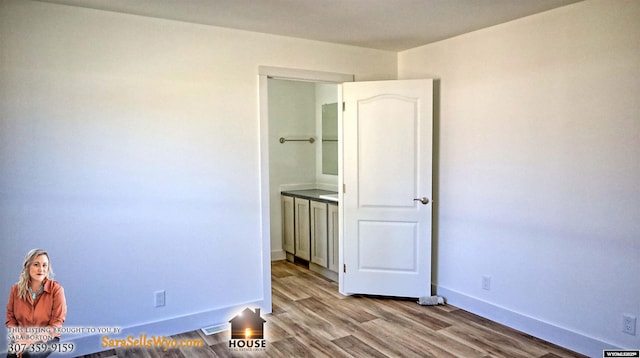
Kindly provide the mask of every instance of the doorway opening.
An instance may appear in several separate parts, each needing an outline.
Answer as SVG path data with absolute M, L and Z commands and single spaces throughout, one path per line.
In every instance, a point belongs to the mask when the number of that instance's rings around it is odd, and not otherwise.
M 313 186 L 337 190 L 340 179 L 340 171 L 335 174 L 331 173 L 331 163 L 327 163 L 327 169 L 323 169 L 322 120 L 322 105 L 340 102 L 341 94 L 340 84 L 353 81 L 353 75 L 261 66 L 259 70 L 260 136 L 261 214 L 261 228 L 263 247 L 264 310 L 271 311 L 271 261 L 285 259 L 286 255 L 283 249 L 280 208 L 280 192 L 282 188 L 295 189 L 305 189 Z M 339 155 L 336 142 L 336 150 L 332 151 L 329 144 L 324 147 L 327 156 L 334 153 L 336 161 Z

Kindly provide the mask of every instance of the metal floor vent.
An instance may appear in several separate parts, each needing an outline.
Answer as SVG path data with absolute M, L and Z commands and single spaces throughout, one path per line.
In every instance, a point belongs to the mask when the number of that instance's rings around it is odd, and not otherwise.
M 227 330 L 229 325 L 228 323 L 224 323 L 220 324 L 204 328 L 200 330 L 206 335 L 210 335 L 218 333 Z

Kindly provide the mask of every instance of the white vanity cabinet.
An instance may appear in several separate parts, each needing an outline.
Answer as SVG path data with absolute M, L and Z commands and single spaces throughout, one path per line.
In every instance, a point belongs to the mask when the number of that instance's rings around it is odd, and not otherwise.
M 289 261 L 295 261 L 307 265 L 312 270 L 337 281 L 339 255 L 338 240 L 339 236 L 338 209 L 338 204 L 319 197 L 331 192 L 320 190 L 300 190 L 296 191 L 282 192 L 281 198 L 282 216 L 282 237 L 284 250 Z M 305 262 L 300 262 L 299 258 Z

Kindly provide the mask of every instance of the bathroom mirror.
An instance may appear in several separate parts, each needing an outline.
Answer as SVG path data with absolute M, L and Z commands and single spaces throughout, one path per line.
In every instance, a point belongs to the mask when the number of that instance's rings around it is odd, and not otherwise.
M 338 103 L 322 104 L 322 174 L 338 175 Z

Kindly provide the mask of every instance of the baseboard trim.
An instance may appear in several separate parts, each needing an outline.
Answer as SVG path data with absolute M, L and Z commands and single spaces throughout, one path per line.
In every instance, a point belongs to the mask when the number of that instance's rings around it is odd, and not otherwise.
M 272 250 L 271 253 L 271 261 L 278 261 L 285 260 L 286 258 L 285 251 L 281 249 L 277 249 L 279 250 Z
M 198 313 L 191 314 L 156 322 L 147 323 L 129 327 L 122 327 L 122 331 L 118 335 L 100 334 L 95 334 L 80 336 L 76 335 L 62 336 L 61 343 L 74 343 L 74 351 L 67 354 L 56 354 L 56 357 L 61 356 L 72 357 L 95 353 L 111 349 L 113 349 L 108 347 L 101 347 L 101 341 L 103 336 L 108 335 L 110 339 L 125 339 L 129 336 L 138 337 L 142 334 L 146 334 L 149 336 L 168 336 L 201 329 L 202 328 L 226 323 L 237 314 L 247 307 L 251 308 L 260 307 L 263 315 L 271 312 L 271 307 L 262 307 L 262 300 L 259 300 Z
M 499 323 L 544 340 L 591 357 L 601 357 L 604 349 L 620 349 L 613 345 L 585 335 L 513 311 L 441 286 L 437 286 L 437 294 L 444 297 L 447 303 L 495 322 Z

